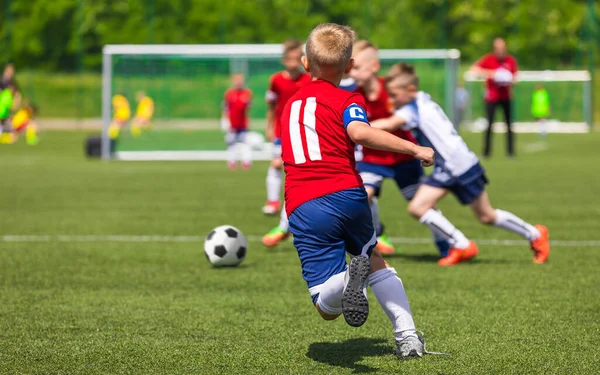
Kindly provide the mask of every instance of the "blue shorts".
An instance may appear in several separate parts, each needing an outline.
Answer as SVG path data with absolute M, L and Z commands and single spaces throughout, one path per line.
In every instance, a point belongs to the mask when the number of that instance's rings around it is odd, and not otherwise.
M 277 158 L 281 158 L 282 155 L 281 140 L 280 138 L 276 138 L 272 143 L 273 147 L 272 148 L 272 157 L 273 159 Z
M 485 190 L 485 186 L 488 182 L 484 168 L 478 163 L 459 177 L 453 177 L 441 168 L 436 167 L 431 175 L 427 177 L 423 183 L 430 186 L 446 189 L 453 193 L 462 205 L 467 205 L 472 203 Z
M 245 143 L 246 136 L 247 134 L 247 130 L 245 129 L 231 129 L 226 133 L 225 137 L 225 141 L 227 145 L 231 145 L 236 143 L 237 142 L 241 143 Z
M 318 296 L 321 285 L 327 281 L 330 277 L 345 271 L 347 267 L 346 260 L 346 252 L 352 256 L 363 255 L 370 256 L 377 242 L 366 192 L 363 188 L 354 188 L 323 196 L 304 203 L 293 211 L 289 218 L 289 229 L 293 235 L 294 241 L 301 263 L 303 277 L 307 284 L 314 304 Z
M 382 185 L 384 178 L 393 178 L 402 194 L 407 200 L 411 200 L 414 196 L 423 176 L 423 169 L 418 159 L 413 161 L 401 163 L 395 165 L 387 166 L 363 162 L 357 163 L 357 169 L 363 181 L 364 185 L 374 188 L 376 196 L 380 195 Z

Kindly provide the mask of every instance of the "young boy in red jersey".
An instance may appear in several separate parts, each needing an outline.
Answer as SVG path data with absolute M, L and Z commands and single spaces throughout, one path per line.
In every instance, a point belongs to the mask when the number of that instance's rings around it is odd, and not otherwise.
M 282 170 L 280 131 L 280 116 L 289 98 L 302 86 L 311 81 L 310 75 L 303 71 L 300 60 L 302 56 L 302 43 L 295 39 L 289 39 L 283 45 L 283 56 L 281 62 L 286 69 L 271 76 L 269 87 L 266 96 L 268 105 L 266 135 L 268 140 L 273 142 L 273 156 L 268 172 L 266 181 L 267 193 L 267 201 L 263 208 L 263 212 L 268 215 L 276 215 L 280 209 L 281 176 Z M 264 236 L 262 241 L 265 246 L 271 247 L 276 245 L 281 241 L 287 238 L 289 234 L 287 217 L 283 208 L 280 214 L 280 223 Z
M 396 354 L 399 358 L 420 357 L 425 352 L 423 340 L 417 334 L 402 282 L 379 254 L 372 251 L 377 241 L 364 185 L 355 167 L 354 148 L 356 143 L 376 149 L 409 154 L 429 165 L 433 163 L 434 154 L 432 150 L 370 127 L 367 119 L 364 101 L 360 94 L 348 92 L 338 88 L 343 75 L 352 69 L 352 51 L 355 35 L 351 28 L 334 24 L 321 24 L 311 32 L 306 45 L 306 56 L 302 58 L 303 66 L 316 79 L 298 90 L 288 101 L 281 116 L 281 134 L 282 156 L 286 172 L 285 189 L 285 203 L 290 228 L 301 263 L 303 275 L 316 308 L 323 319 L 332 320 L 343 314 L 347 324 L 360 327 L 366 321 L 369 309 L 365 288 L 369 285 L 393 324 L 397 346 Z M 350 265 L 346 265 L 346 251 L 352 257 Z
M 378 235 L 378 242 L 377 249 L 383 254 L 394 254 L 395 248 L 383 233 L 383 226 L 379 219 L 379 211 L 377 199 L 381 192 L 384 178 L 392 178 L 395 182 L 405 199 L 409 201 L 413 198 L 423 176 L 423 170 L 418 160 L 410 155 L 400 154 L 392 152 L 364 148 L 362 160 L 356 165 L 364 184 L 368 195 L 375 228 Z M 384 78 L 378 76 L 380 68 L 380 62 L 377 48 L 367 40 L 361 40 L 356 42 L 353 48 L 354 66 L 349 75 L 355 80 L 358 87 L 357 92 L 361 94 L 365 100 L 368 121 L 372 121 L 391 117 L 393 108 L 386 91 Z M 442 256 L 447 255 L 449 244 L 434 233 L 434 241 Z M 390 132 L 396 136 L 414 143 L 417 143 L 411 133 L 400 129 Z
M 253 94 L 251 90 L 245 87 L 245 79 L 244 75 L 240 73 L 232 74 L 232 87 L 225 92 L 223 102 L 223 112 L 221 120 L 221 126 L 226 132 L 225 141 L 227 145 L 227 159 L 228 167 L 233 170 L 237 169 L 238 164 L 237 160 L 236 145 L 239 144 L 241 149 L 241 160 L 242 168 L 247 170 L 251 167 L 252 157 L 250 146 L 245 143 L 245 139 L 248 128 L 248 110 L 250 106 Z

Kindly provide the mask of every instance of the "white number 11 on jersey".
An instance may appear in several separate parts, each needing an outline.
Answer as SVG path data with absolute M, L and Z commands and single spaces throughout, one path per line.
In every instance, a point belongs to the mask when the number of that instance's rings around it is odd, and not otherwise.
M 310 97 L 305 100 L 303 122 L 306 138 L 309 159 L 312 161 L 322 160 L 318 135 L 316 131 L 316 122 L 315 113 L 317 105 L 316 101 L 316 97 Z M 294 158 L 295 164 L 302 164 L 306 162 L 306 158 L 300 131 L 300 111 L 304 100 L 297 100 L 292 103 L 291 108 L 289 126 L 290 137 Z

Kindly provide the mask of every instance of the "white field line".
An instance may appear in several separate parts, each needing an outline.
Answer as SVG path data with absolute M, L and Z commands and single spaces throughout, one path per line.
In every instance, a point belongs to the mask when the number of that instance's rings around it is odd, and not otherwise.
M 24 243 L 39 242 L 65 242 L 69 243 L 84 242 L 99 242 L 148 243 L 183 243 L 204 242 L 204 236 L 168 236 L 146 235 L 1 235 L 0 242 Z M 561 247 L 600 247 L 600 240 L 552 240 L 550 245 Z M 475 242 L 482 245 L 508 246 L 526 246 L 529 242 L 522 240 L 477 239 L 476 238 Z M 389 240 L 399 244 L 431 244 L 432 238 L 421 238 L 393 237 Z M 261 242 L 261 236 L 251 235 L 246 237 L 249 242 Z

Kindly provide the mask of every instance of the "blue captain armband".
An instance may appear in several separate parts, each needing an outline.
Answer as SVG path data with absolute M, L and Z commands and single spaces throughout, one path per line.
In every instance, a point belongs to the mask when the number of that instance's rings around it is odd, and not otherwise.
M 370 125 L 367 119 L 366 111 L 362 107 L 357 104 L 353 103 L 347 107 L 344 111 L 343 116 L 344 128 L 348 127 L 348 124 L 354 121 L 358 121 L 366 123 L 368 125 Z

